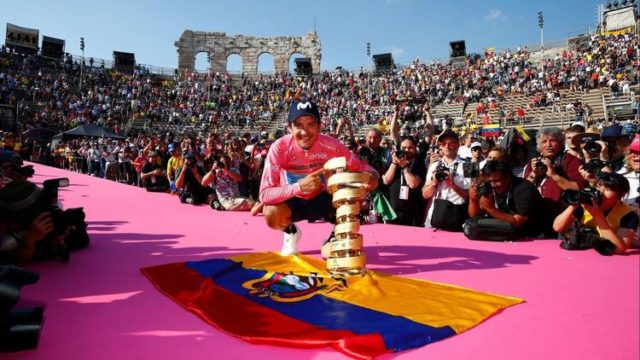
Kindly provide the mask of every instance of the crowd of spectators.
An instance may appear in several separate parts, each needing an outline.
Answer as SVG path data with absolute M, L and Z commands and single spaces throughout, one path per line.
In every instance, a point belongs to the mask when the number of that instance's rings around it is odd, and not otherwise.
M 631 93 L 630 85 L 639 81 L 638 39 L 629 35 L 593 36 L 584 44 L 544 60 L 541 67 L 536 67 L 527 48 L 485 53 L 483 57 L 468 57 L 464 66 L 434 62 L 427 65 L 417 60 L 406 67 L 389 73 L 334 71 L 311 77 L 298 77 L 286 74 L 235 77 L 228 74 L 182 73 L 172 77 L 158 77 L 140 66 L 128 75 L 89 61 L 83 68 L 68 55 L 62 62 L 45 61 L 36 56 L 17 55 L 4 48 L 0 49 L 0 104 L 15 105 L 22 121 L 22 129 L 48 127 L 63 131 L 84 124 L 96 124 L 123 136 L 121 140 L 102 137 L 70 139 L 53 144 L 24 138 L 19 134 L 2 133 L 0 146 L 20 153 L 23 158 L 141 187 L 149 191 L 176 194 L 181 203 L 206 204 L 217 210 L 261 211 L 257 202 L 262 168 L 271 142 L 280 135 L 256 125 L 260 119 L 270 120 L 287 108 L 291 99 L 304 96 L 318 102 L 324 130 L 341 139 L 357 155 L 377 170 L 382 177 L 377 193 L 386 198 L 396 215 L 381 217 L 384 221 L 396 224 L 446 228 L 434 204 L 439 200 L 448 201 L 461 217 L 488 215 L 508 222 L 522 236 L 553 236 L 567 228 L 568 219 L 554 224 L 554 219 L 567 204 L 561 195 L 567 190 L 582 190 L 586 186 L 614 186 L 620 199 L 629 199 L 637 218 L 637 153 L 624 142 L 638 132 L 638 122 L 589 129 L 589 106 L 571 105 L 577 120 L 567 131 L 553 128 L 541 129 L 536 140 L 527 139 L 527 134 L 512 131 L 481 139 L 481 134 L 468 125 L 463 134 L 455 130 L 454 118 L 431 113 L 434 105 L 456 103 L 478 105 L 465 120 L 486 125 L 505 118 L 524 118 L 526 109 L 503 109 L 501 105 L 508 97 L 521 94 L 531 99 L 529 107 L 558 106 L 560 90 L 583 91 L 608 86 L 613 96 Z M 625 193 L 610 180 L 600 180 L 599 173 L 622 173 L 632 186 Z M 597 155 L 584 150 L 585 143 L 571 141 L 571 136 L 581 139 L 584 133 L 599 135 Z M 541 205 L 551 210 L 542 227 L 532 225 L 533 215 Z M 167 124 L 190 130 L 182 133 L 158 131 L 154 124 Z M 126 133 L 130 121 L 147 118 L 145 129 Z M 493 187 L 489 197 L 474 187 L 482 178 Z M 595 157 L 603 162 L 597 173 L 584 170 Z M 353 136 L 363 125 L 374 125 L 363 139 Z M 619 253 L 628 246 L 628 242 L 613 241 Z M 510 203 L 506 196 L 515 188 L 518 200 Z M 490 111 L 499 109 L 499 119 L 491 119 Z M 637 235 L 637 220 L 628 224 Z M 535 150 L 526 147 L 533 142 Z

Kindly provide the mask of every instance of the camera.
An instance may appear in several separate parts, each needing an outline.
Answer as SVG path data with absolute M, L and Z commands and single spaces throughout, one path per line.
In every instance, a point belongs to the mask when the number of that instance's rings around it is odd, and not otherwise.
M 546 173 L 547 167 L 539 158 L 535 163 L 534 165 L 534 169 L 537 171 L 545 171 Z
M 586 187 L 583 191 L 575 190 L 566 190 L 562 192 L 561 197 L 564 202 L 571 205 L 582 204 L 591 205 L 593 199 L 599 206 L 602 202 L 602 196 L 600 192 L 596 189 L 592 187 Z
M 600 237 L 598 233 L 593 229 L 575 224 L 574 224 L 563 234 L 563 238 L 560 247 L 566 250 L 585 250 L 593 248 L 600 254 L 606 256 L 613 255 L 617 247 L 610 241 L 604 238 Z
M 449 173 L 448 175 L 449 170 L 446 166 L 441 163 L 440 162 L 434 172 L 434 176 L 435 178 L 438 182 L 442 182 L 443 181 L 449 177 Z
M 486 182 L 481 182 L 477 184 L 476 189 L 478 195 L 481 196 L 486 196 L 492 193 L 493 192 L 493 188 L 490 183 Z
M 188 158 L 185 163 L 185 166 L 188 168 L 192 168 L 196 166 L 196 162 L 195 159 L 191 158 Z
M 596 154 L 601 152 L 602 148 L 602 146 L 595 141 L 593 140 L 589 140 L 587 141 L 586 141 L 583 147 L 584 150 L 589 153 Z
M 404 150 L 400 149 L 395 152 L 395 156 L 399 159 L 404 158 L 406 156 L 406 152 Z
M 602 169 L 602 168 L 606 167 L 607 164 L 601 160 L 596 158 L 590 160 L 583 166 L 583 170 L 587 171 L 588 173 L 592 175 L 596 175 L 600 173 Z
M 89 237 L 86 230 L 85 215 L 83 208 L 73 208 L 65 210 L 60 209 L 57 205 L 58 193 L 59 187 L 69 187 L 69 180 L 66 178 L 57 178 L 44 181 L 40 201 L 45 211 L 50 212 L 54 228 L 47 236 L 47 241 L 43 241 L 42 256 L 46 258 L 57 258 L 61 262 L 65 263 L 69 261 L 70 255 L 70 251 L 87 247 L 89 243 Z M 53 237 L 64 235 L 68 227 L 73 229 L 71 233 L 61 243 L 55 243 L 51 241 Z

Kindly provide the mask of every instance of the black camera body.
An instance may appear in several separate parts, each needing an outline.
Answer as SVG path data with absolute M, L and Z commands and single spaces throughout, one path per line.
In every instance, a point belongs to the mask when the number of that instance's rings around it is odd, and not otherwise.
M 185 165 L 187 168 L 191 168 L 195 167 L 197 163 L 195 159 L 190 158 L 185 161 Z
M 575 224 L 573 224 L 563 235 L 563 239 L 560 245 L 560 247 L 566 250 L 580 250 L 595 249 L 600 254 L 606 256 L 613 255 L 617 247 L 610 241 L 604 238 L 600 237 L 598 233 L 593 229 Z
M 547 168 L 547 164 L 546 166 L 539 158 L 535 163 L 534 165 L 534 169 L 537 171 L 542 171 L 546 172 Z
M 575 190 L 566 190 L 562 192 L 561 197 L 564 202 L 570 205 L 574 205 L 581 204 L 591 205 L 593 199 L 599 206 L 602 202 L 602 194 L 596 189 L 592 187 L 586 187 L 583 191 Z
M 493 191 L 493 188 L 491 184 L 487 182 L 481 182 L 476 185 L 476 190 L 478 195 L 481 196 L 486 196 L 490 195 Z
M 399 159 L 401 159 L 405 157 L 406 156 L 406 152 L 404 150 L 400 149 L 395 152 L 395 156 Z
M 441 182 L 448 178 L 449 176 L 449 170 L 446 166 L 441 163 L 440 162 L 434 172 L 434 176 L 437 181 Z
M 593 175 L 597 175 L 601 172 L 602 168 L 606 167 L 607 165 L 606 163 L 599 159 L 595 158 L 590 160 L 584 165 L 583 166 L 583 170 L 587 171 L 589 174 Z

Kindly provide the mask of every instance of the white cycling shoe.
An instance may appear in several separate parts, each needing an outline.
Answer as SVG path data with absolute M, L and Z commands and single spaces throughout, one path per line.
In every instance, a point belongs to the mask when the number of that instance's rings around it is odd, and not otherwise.
M 294 224 L 296 229 L 296 233 L 292 234 L 284 233 L 284 237 L 283 244 L 280 254 L 283 256 L 287 256 L 294 255 L 298 253 L 297 248 L 297 243 L 301 237 L 301 230 L 298 226 Z

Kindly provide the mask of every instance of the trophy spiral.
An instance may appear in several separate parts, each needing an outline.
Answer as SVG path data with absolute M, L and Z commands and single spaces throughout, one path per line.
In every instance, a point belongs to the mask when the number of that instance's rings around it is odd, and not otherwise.
M 329 178 L 327 184 L 327 191 L 333 195 L 332 202 L 336 210 L 336 224 L 334 230 L 334 237 L 322 247 L 322 255 L 326 258 L 327 269 L 331 274 L 342 276 L 364 274 L 366 258 L 363 246 L 363 237 L 359 232 L 360 222 L 359 215 L 361 208 L 361 203 L 369 191 L 371 174 L 364 172 L 346 172 L 346 161 L 344 157 L 330 159 L 324 164 L 324 169 L 333 173 Z

